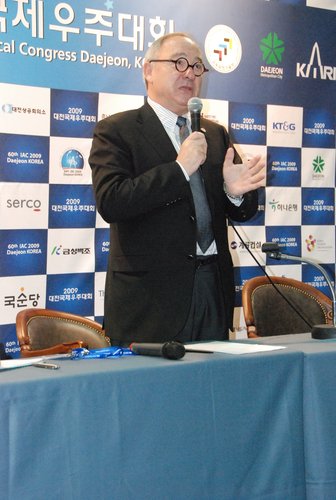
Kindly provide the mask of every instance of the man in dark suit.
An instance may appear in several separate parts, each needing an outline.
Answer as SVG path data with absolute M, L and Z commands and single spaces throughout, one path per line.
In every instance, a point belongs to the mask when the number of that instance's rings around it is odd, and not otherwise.
M 257 212 L 257 188 L 263 184 L 265 176 L 265 165 L 259 156 L 244 164 L 231 146 L 230 139 L 224 127 L 201 118 L 202 131 L 181 135 L 182 129 L 190 131 L 189 99 L 199 95 L 204 68 L 199 47 L 188 34 L 174 33 L 165 36 L 154 42 L 146 54 L 143 71 L 148 97 L 146 104 L 139 109 L 118 113 L 99 122 L 96 127 L 89 159 L 98 211 L 110 225 L 110 249 L 105 291 L 104 327 L 113 344 L 125 346 L 133 342 L 164 342 L 170 340 L 190 341 L 227 339 L 232 324 L 234 301 L 234 287 L 232 263 L 227 240 L 227 217 L 244 222 Z M 193 180 L 201 171 L 211 218 L 208 230 L 212 232 L 211 241 L 202 249 L 199 239 L 195 206 L 198 202 L 191 188 Z M 202 205 L 201 214 L 206 213 Z

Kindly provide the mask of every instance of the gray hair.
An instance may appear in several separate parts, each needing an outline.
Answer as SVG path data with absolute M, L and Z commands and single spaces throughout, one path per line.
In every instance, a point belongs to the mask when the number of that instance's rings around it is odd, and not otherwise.
M 161 48 L 167 40 L 170 40 L 171 38 L 180 37 L 187 38 L 191 40 L 199 50 L 201 56 L 201 50 L 194 38 L 189 34 L 185 32 L 172 32 L 174 33 L 169 33 L 160 37 L 154 41 L 147 51 L 144 57 L 144 59 L 148 61 L 151 59 L 157 58 Z
M 195 45 L 199 51 L 200 59 L 202 54 L 199 45 L 195 40 L 189 33 L 183 32 L 173 32 L 162 36 L 155 40 L 152 44 L 148 49 L 144 57 L 144 61 L 148 62 L 152 59 L 157 59 L 161 49 L 165 42 L 173 38 L 180 37 L 187 38 L 191 40 Z M 143 79 L 145 83 L 146 87 L 148 86 L 143 74 Z

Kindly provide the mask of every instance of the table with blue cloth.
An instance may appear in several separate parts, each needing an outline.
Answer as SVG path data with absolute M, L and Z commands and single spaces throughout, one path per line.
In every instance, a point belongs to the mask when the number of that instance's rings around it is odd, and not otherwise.
M 143 500 L 262 499 L 283 500 L 305 498 L 305 471 L 304 454 L 308 443 L 303 440 L 303 352 L 285 349 L 271 352 L 240 355 L 188 353 L 181 360 L 175 361 L 157 357 L 127 356 L 116 359 L 58 360 L 60 370 L 47 370 L 31 366 L 17 369 L 0 371 L 0 416 L 1 438 L 0 473 L 0 498 L 7 500 Z M 324 371 L 321 383 L 331 386 Z M 311 403 L 306 399 L 304 403 L 307 407 Z
M 286 346 L 287 352 L 295 352 L 300 351 L 304 354 L 303 373 L 303 387 L 302 394 L 304 417 L 304 453 L 306 484 L 306 499 L 311 500 L 336 500 L 336 340 L 314 340 L 309 333 L 303 334 L 289 335 L 259 338 L 251 341 L 264 344 Z

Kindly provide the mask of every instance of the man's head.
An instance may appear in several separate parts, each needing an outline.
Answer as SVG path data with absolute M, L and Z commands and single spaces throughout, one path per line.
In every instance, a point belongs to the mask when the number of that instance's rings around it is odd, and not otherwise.
M 156 102 L 175 113 L 180 115 L 186 113 L 188 100 L 192 97 L 199 95 L 202 81 L 202 74 L 205 69 L 202 62 L 202 55 L 199 47 L 192 37 L 185 33 L 171 33 L 160 38 L 153 43 L 146 54 L 143 69 L 143 73 L 146 84 L 148 96 Z

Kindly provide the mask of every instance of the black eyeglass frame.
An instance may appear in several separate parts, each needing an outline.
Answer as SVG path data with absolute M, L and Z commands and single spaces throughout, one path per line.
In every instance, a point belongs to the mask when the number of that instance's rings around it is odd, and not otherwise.
M 172 59 L 153 59 L 149 60 L 149 63 L 154 62 L 170 62 L 175 64 L 175 66 L 176 70 L 180 73 L 184 73 L 191 67 L 195 76 L 198 77 L 202 76 L 205 73 L 209 71 L 204 65 L 202 61 L 198 61 L 193 64 L 190 64 L 188 60 L 184 57 L 180 57 L 176 60 Z M 182 60 L 187 62 L 187 66 L 184 70 L 180 70 L 178 67 L 178 62 Z M 197 65 L 202 65 L 203 69 L 202 73 L 198 74 L 195 73 L 195 69 L 193 68 Z

